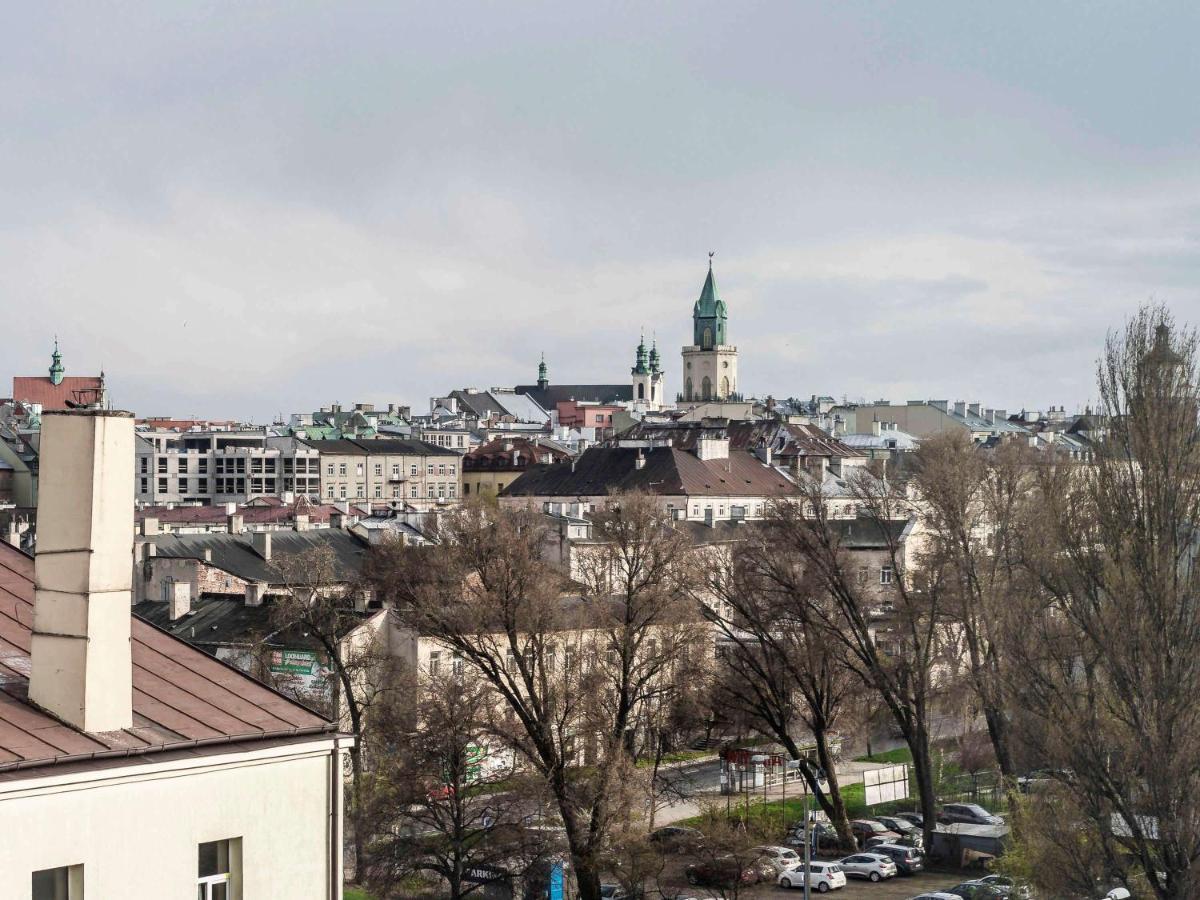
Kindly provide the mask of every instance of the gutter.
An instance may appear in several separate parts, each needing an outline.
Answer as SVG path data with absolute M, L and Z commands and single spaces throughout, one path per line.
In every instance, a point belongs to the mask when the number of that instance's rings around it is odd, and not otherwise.
M 308 726 L 287 731 L 259 732 L 182 741 L 136 748 L 119 748 L 80 754 L 71 754 L 43 759 L 17 761 L 0 764 L 0 772 L 17 771 L 77 762 L 83 762 L 144 756 L 167 751 L 186 750 L 227 744 L 310 735 L 334 734 L 336 742 L 337 729 L 333 722 L 318 726 Z

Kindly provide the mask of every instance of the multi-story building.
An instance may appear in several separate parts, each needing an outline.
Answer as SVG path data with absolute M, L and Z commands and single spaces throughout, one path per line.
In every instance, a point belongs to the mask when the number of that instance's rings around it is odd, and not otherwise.
M 407 427 L 411 412 L 409 407 L 392 404 L 379 408 L 370 403 L 356 403 L 348 409 L 337 403 L 313 412 L 291 415 L 286 429 L 295 436 L 310 439 L 371 438 L 383 433 Z
M 683 389 L 681 397 L 684 402 L 738 400 L 738 348 L 728 343 L 728 320 L 727 307 L 718 292 L 712 267 L 712 255 L 710 254 L 708 275 L 693 310 L 693 344 L 682 348 L 683 376 Z
M 982 442 L 992 437 L 1019 436 L 1029 433 L 1020 425 L 1010 421 L 1006 410 L 986 408 L 977 402 L 934 400 L 911 400 L 904 404 L 892 404 L 886 401 L 836 408 L 832 411 L 843 418 L 847 432 L 868 432 L 874 422 L 889 423 L 919 439 L 947 432 L 965 432 L 974 440 Z
M 462 491 L 464 496 L 496 495 L 533 465 L 545 465 L 566 460 L 571 455 L 563 448 L 543 440 L 532 440 L 524 438 L 499 438 L 483 445 L 462 457 Z
M 303 442 L 320 455 L 320 494 L 325 501 L 365 501 L 374 505 L 391 505 L 404 504 L 420 510 L 458 502 L 462 492 L 461 458 L 456 451 L 418 440 L 379 438 L 370 440 L 319 440 Z
M 259 497 L 292 498 L 303 495 L 316 500 L 320 491 L 319 453 L 297 438 L 271 435 L 263 428 L 241 428 L 227 431 L 140 431 L 137 443 L 135 493 L 138 502 L 145 505 L 240 503 Z
M 128 413 L 88 409 L 49 413 L 43 424 L 38 556 L 33 558 L 0 543 L 0 834 L 0 896 L 7 898 L 295 898 L 299 900 L 339 900 L 342 895 L 342 792 L 344 756 L 353 739 L 338 734 L 332 723 L 215 658 L 130 615 L 133 527 L 128 501 L 133 488 L 133 421 Z
M 98 404 L 105 401 L 105 388 L 103 372 L 98 376 L 66 376 L 61 356 L 56 339 L 47 376 L 14 376 L 12 383 L 12 400 L 37 407 L 39 411 L 50 411 L 66 409 L 72 406 Z

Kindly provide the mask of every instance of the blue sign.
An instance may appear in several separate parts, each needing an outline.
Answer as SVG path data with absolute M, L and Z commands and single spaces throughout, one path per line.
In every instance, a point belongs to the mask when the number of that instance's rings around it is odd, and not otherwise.
M 562 861 L 557 861 L 551 866 L 548 890 L 548 900 L 563 900 L 564 894 L 564 870 Z

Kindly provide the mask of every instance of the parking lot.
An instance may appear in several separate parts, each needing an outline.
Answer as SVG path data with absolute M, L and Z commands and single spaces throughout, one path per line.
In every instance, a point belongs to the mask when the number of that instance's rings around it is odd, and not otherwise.
M 931 872 L 924 872 L 913 876 L 901 876 L 877 883 L 856 879 L 849 879 L 846 887 L 823 896 L 845 900 L 906 900 L 924 892 L 948 888 L 977 876 Z M 767 897 L 782 900 L 789 898 L 803 898 L 803 892 L 799 889 L 786 890 L 773 884 L 762 884 L 752 887 L 748 887 L 739 892 L 739 900 L 762 900 Z M 680 883 L 677 888 L 686 895 L 704 898 L 715 894 L 704 889 L 690 888 Z

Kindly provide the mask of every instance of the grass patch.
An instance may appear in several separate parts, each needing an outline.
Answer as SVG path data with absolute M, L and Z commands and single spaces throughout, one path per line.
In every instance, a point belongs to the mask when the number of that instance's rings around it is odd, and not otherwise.
M 344 900 L 372 900 L 371 896 L 364 890 L 360 888 L 350 887 L 344 888 Z
M 886 752 L 857 757 L 854 761 L 861 762 L 867 762 L 891 764 L 912 763 L 912 757 L 911 750 L 906 746 L 902 746 Z
M 660 765 L 685 762 L 715 756 L 714 750 L 682 750 L 663 754 Z M 654 764 L 652 759 L 643 758 L 638 760 L 636 764 L 639 767 L 650 767 Z

